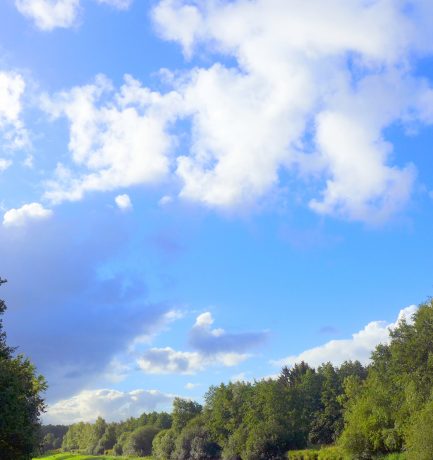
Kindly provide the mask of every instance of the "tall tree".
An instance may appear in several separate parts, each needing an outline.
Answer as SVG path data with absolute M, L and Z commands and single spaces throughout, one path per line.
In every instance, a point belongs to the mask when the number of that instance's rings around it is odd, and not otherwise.
M 1 317 L 6 310 L 6 303 L 0 299 L 0 435 L 0 451 L 2 460 L 25 460 L 29 459 L 38 446 L 40 425 L 39 418 L 45 407 L 41 394 L 46 388 L 46 383 L 43 377 L 36 374 L 35 368 L 28 359 L 21 355 L 14 356 L 15 349 L 8 346 L 6 342 L 6 335 Z M 7 281 L 0 278 L 0 287 Z

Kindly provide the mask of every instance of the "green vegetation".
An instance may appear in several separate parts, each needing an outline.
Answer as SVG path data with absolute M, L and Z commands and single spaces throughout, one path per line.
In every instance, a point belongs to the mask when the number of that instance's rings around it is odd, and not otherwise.
M 28 359 L 21 355 L 15 356 L 15 350 L 6 344 L 6 335 L 4 331 L 1 316 L 6 310 L 5 302 L 0 299 L 0 452 L 2 460 L 28 460 L 38 444 L 39 422 L 40 413 L 44 410 L 44 402 L 40 395 L 45 390 L 46 386 L 44 379 L 36 374 L 35 368 Z M 7 281 L 0 279 L 0 286 Z
M 153 460 L 152 457 L 121 457 L 115 456 L 117 457 L 109 456 L 92 456 L 79 454 L 69 453 L 59 453 L 61 454 L 48 455 L 37 457 L 33 460 L 39 459 L 50 460 Z
M 145 458 L 156 460 L 283 460 L 366 460 L 375 459 L 398 460 L 433 460 L 433 300 L 419 306 L 411 321 L 402 320 L 390 333 L 389 345 L 379 345 L 373 352 L 370 366 L 365 367 L 358 362 L 345 362 L 338 368 L 327 362 L 316 369 L 303 362 L 282 370 L 278 379 L 250 382 L 237 382 L 212 386 L 205 396 L 205 405 L 175 397 L 172 414 L 154 412 L 120 422 L 108 423 L 100 417 L 93 423 L 77 423 L 70 426 L 39 426 L 39 416 L 44 407 L 40 394 L 45 388 L 45 382 L 26 358 L 14 355 L 14 349 L 8 347 L 0 319 L 0 446 L 1 460 L 29 460 L 35 451 L 46 452 L 46 460 Z M 7 307 L 0 300 L 0 316 Z

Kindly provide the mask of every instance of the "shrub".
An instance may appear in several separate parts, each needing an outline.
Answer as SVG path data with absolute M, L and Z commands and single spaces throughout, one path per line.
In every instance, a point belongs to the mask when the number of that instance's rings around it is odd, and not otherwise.
M 433 444 L 433 432 L 432 428 L 433 424 L 433 401 L 430 401 L 423 407 L 424 408 L 413 416 L 407 434 L 406 442 L 408 450 L 407 455 L 408 460 L 432 460 Z
M 341 448 L 337 446 L 333 446 L 331 447 L 326 447 L 321 449 L 318 454 L 318 460 L 349 460 L 347 456 Z
M 176 440 L 176 449 L 173 457 L 177 460 L 202 460 L 219 458 L 221 449 L 219 445 L 212 441 L 209 433 L 203 425 L 197 420 L 192 420 L 182 431 Z
M 145 427 L 140 427 L 133 431 L 129 436 L 126 443 L 123 447 L 123 455 L 133 455 L 142 456 L 151 455 L 152 451 L 152 443 L 154 438 L 159 430 L 152 426 L 143 426 Z
M 290 460 L 318 460 L 319 458 L 319 451 L 317 450 L 298 450 L 296 451 L 289 451 L 287 454 L 287 458 Z
M 172 458 L 172 455 L 175 449 L 176 435 L 173 429 L 168 429 L 160 431 L 153 440 L 152 447 L 152 454 L 156 460 L 168 460 Z

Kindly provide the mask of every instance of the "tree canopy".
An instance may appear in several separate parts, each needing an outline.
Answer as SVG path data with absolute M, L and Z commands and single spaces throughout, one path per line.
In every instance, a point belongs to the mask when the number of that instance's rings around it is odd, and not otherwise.
M 5 333 L 1 316 L 6 312 L 6 303 L 0 299 L 0 451 L 2 460 L 27 460 L 38 447 L 40 422 L 39 418 L 45 406 L 41 393 L 47 388 L 44 378 L 36 373 L 35 368 L 30 361 L 22 355 L 14 355 L 15 349 L 7 345 Z M 7 280 L 0 279 L 0 286 L 4 284 Z

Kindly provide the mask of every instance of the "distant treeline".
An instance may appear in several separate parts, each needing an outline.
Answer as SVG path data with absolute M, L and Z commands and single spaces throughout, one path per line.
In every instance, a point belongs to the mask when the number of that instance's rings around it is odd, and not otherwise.
M 194 402 L 178 398 L 174 400 L 172 413 L 151 413 L 119 423 L 107 423 L 100 417 L 94 424 L 82 423 L 74 424 L 64 433 L 59 427 L 45 428 L 44 443 L 47 449 L 62 445 L 63 450 L 93 454 L 132 455 L 142 456 L 151 454 L 158 460 L 199 460 L 203 459 L 250 460 L 287 458 L 287 451 L 337 444 L 340 455 L 350 459 L 372 459 L 391 453 L 405 451 L 409 460 L 433 460 L 433 304 L 431 300 L 419 307 L 411 322 L 402 321 L 390 334 L 390 345 L 379 345 L 372 354 L 371 364 L 366 368 L 358 362 L 346 362 L 339 367 L 327 363 L 315 369 L 303 362 L 290 368 L 283 368 L 278 379 L 224 384 L 210 388 L 206 395 L 204 407 Z

